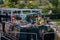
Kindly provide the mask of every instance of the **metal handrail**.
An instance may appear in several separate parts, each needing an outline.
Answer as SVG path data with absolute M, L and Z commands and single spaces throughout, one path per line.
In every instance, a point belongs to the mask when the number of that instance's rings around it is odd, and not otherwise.
M 13 36 L 11 37 L 11 35 L 7 33 L 4 32 L 1 32 L 1 37 L 3 37 L 9 40 L 10 40 L 10 38 L 13 39 L 13 40 L 17 38 Z M 6 36 L 6 37 L 5 36 Z M 8 37 L 8 38 L 7 38 Z
M 18 33 L 27 34 L 32 34 L 36 35 L 36 40 L 37 40 L 37 34 L 36 33 L 32 33 L 24 32 L 8 32 L 11 33 L 16 33 L 14 34 Z
M 10 39 L 4 36 L 2 31 L 1 33 L 0 31 L 0 40 L 2 36 L 3 37 L 8 40 L 10 40 Z
M 1 36 L 8 40 L 10 40 L 10 39 L 4 36 Z
M 57 32 L 46 32 L 48 33 L 43 33 L 42 40 L 44 40 L 44 36 L 47 34 L 55 33 Z

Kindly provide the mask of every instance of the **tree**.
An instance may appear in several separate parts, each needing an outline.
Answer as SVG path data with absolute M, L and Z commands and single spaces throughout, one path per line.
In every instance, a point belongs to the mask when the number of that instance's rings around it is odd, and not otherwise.
M 49 0 L 50 4 L 51 2 L 52 4 L 56 9 L 58 6 L 58 2 L 59 4 L 58 0 Z
M 59 0 L 49 0 L 49 1 L 53 6 L 53 10 L 52 8 L 53 12 L 54 13 L 58 13 L 58 10 Z
M 0 4 L 3 4 L 3 0 L 0 0 Z
M 35 5 L 33 1 L 29 1 L 27 5 L 25 5 L 29 8 L 33 9 L 38 8 L 38 5 Z
M 15 8 L 15 4 L 16 5 L 18 0 L 4 0 L 4 4 L 11 8 Z

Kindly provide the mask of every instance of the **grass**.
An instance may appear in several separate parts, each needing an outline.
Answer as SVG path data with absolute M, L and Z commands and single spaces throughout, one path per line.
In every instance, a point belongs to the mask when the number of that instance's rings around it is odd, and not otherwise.
M 60 26 L 60 22 L 59 24 L 60 20 L 60 19 L 54 19 L 51 21 L 58 22 L 58 26 Z
M 54 22 L 60 22 L 60 19 L 53 19 Z

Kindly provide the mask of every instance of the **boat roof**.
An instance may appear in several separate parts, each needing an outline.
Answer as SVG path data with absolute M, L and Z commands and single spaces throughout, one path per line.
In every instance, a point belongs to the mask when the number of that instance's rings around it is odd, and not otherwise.
M 33 10 L 38 11 L 43 9 L 25 9 L 13 8 L 0 8 L 0 9 L 5 10 L 15 10 L 17 11 L 22 10 L 26 10 L 24 11 L 29 10 Z

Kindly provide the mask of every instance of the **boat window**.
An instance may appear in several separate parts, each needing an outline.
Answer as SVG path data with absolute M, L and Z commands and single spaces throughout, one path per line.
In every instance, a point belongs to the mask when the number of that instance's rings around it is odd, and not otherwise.
M 20 11 L 13 11 L 14 14 L 20 14 L 22 12 Z
M 22 11 L 18 11 L 18 14 L 22 13 L 20 12 Z
M 7 10 L 3 10 L 2 16 L 3 14 L 4 16 L 7 12 Z
M 38 11 L 32 11 L 32 13 L 38 13 Z
M 28 14 L 32 12 L 29 11 L 23 11 L 23 14 Z
M 11 14 L 11 12 L 12 11 L 8 10 L 8 14 Z
M 13 14 L 17 14 L 17 11 L 13 11 Z
M 10 10 L 3 10 L 3 13 L 1 14 L 6 15 L 4 14 L 8 13 L 8 15 L 12 13 L 11 12 Z

